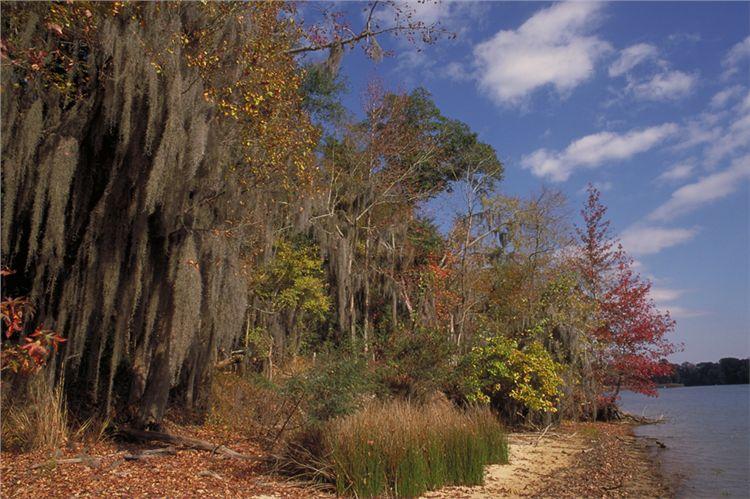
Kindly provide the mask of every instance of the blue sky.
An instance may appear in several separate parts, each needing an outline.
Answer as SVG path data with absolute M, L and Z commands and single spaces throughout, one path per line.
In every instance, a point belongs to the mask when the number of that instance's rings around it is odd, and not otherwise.
M 385 39 L 380 43 L 395 54 L 377 65 L 355 50 L 346 55 L 342 69 L 349 83 L 348 107 L 359 108 L 363 86 L 372 78 L 381 78 L 391 89 L 427 88 L 445 115 L 465 121 L 498 151 L 507 168 L 501 191 L 511 194 L 531 194 L 545 184 L 566 192 L 574 213 L 583 201 L 583 187 L 591 181 L 601 189 L 614 227 L 629 252 L 636 258 L 639 271 L 654 282 L 653 297 L 661 309 L 669 310 L 678 323 L 674 341 L 684 343 L 684 351 L 673 356 L 672 361 L 699 361 L 750 355 L 750 192 L 750 3 L 667 2 L 663 3 L 429 2 L 409 5 L 419 20 L 439 23 L 459 36 L 418 49 L 401 40 Z M 451 199 L 442 199 L 430 208 L 440 217 L 451 211 Z M 343 4 L 355 21 L 361 17 L 362 3 Z

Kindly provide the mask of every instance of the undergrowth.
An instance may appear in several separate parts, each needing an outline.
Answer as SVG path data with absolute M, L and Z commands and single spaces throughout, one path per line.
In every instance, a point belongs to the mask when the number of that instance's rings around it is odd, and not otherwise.
M 472 408 L 461 410 L 446 402 L 437 402 L 422 406 L 399 400 L 373 403 L 357 413 L 332 421 L 324 430 L 324 441 L 327 454 L 326 458 L 335 478 L 337 492 L 341 495 L 414 497 L 446 485 L 478 485 L 484 483 L 484 465 L 495 463 L 508 463 L 508 450 L 506 436 L 500 423 L 488 408 Z
M 69 429 L 66 404 L 62 389 L 59 385 L 53 388 L 40 376 L 35 378 L 29 383 L 27 394 L 24 400 L 20 403 L 8 404 L 3 409 L 1 428 L 2 449 L 16 451 L 47 450 L 52 451 L 58 449 L 68 441 Z

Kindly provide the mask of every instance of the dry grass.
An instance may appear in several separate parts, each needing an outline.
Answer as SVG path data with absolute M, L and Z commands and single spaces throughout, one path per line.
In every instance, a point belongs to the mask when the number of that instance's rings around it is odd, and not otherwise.
M 45 450 L 53 451 L 60 448 L 68 441 L 69 433 L 66 404 L 63 392 L 60 386 L 53 388 L 46 383 L 41 375 L 30 381 L 26 399 L 20 403 L 16 403 L 4 408 L 1 426 L 2 430 L 2 444 L 4 449 L 16 451 Z
M 328 454 L 327 458 L 334 473 L 338 493 L 359 496 L 377 496 L 388 495 L 413 497 L 445 485 L 482 485 L 484 478 L 484 465 L 492 463 L 506 463 L 508 458 L 507 440 L 504 431 L 495 416 L 486 408 L 473 408 L 463 411 L 443 401 L 420 406 L 403 401 L 373 403 L 361 411 L 333 422 L 325 430 L 324 438 Z
M 248 438 L 259 441 L 265 448 L 270 449 L 278 444 L 282 434 L 300 426 L 300 417 L 294 403 L 260 378 L 253 380 L 231 373 L 216 373 L 212 386 L 212 403 L 208 416 L 207 423 L 217 429 L 235 433 L 239 432 Z

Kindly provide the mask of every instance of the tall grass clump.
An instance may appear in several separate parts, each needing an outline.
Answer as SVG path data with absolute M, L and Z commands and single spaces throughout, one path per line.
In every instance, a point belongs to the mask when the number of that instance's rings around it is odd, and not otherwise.
M 337 492 L 343 495 L 413 497 L 446 485 L 478 485 L 484 482 L 484 466 L 493 463 L 508 463 L 508 450 L 506 436 L 500 423 L 487 408 L 472 408 L 462 411 L 444 400 L 424 405 L 417 405 L 399 400 L 372 403 L 357 413 L 334 420 L 327 426 L 324 437 L 330 465 L 335 477 Z
M 38 376 L 29 383 L 27 395 L 24 399 L 13 403 L 3 409 L 3 413 L 0 425 L 1 429 L 1 439 L 3 449 L 17 451 L 46 450 L 52 451 L 58 449 L 67 442 L 69 434 L 66 404 L 61 386 L 51 387 L 44 380 L 42 376 Z

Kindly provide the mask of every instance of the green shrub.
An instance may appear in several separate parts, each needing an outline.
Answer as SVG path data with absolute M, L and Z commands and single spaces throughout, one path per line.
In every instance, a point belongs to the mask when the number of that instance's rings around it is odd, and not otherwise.
M 475 485 L 483 483 L 484 465 L 492 463 L 507 463 L 508 454 L 506 437 L 499 422 L 487 408 L 473 408 L 463 411 L 444 401 L 420 406 L 402 401 L 372 403 L 358 413 L 338 419 L 327 425 L 324 435 L 324 444 L 339 494 L 362 496 L 392 495 L 406 497 L 418 496 L 427 491 L 447 485 Z
M 391 395 L 423 401 L 444 387 L 451 374 L 451 362 L 454 348 L 446 335 L 426 329 L 419 328 L 415 330 L 397 330 L 380 345 L 383 360 L 376 373 L 378 383 Z
M 357 410 L 373 391 L 373 383 L 365 360 L 359 357 L 343 355 L 338 351 L 320 356 L 317 362 L 304 371 L 289 378 L 284 383 L 283 390 L 299 407 L 304 414 L 308 425 L 314 425 L 331 419 L 349 414 Z
M 522 347 L 514 340 L 499 335 L 486 337 L 483 344 L 474 347 L 465 358 L 463 367 L 466 372 L 463 381 L 468 400 L 472 402 L 487 403 L 491 401 L 509 401 L 516 403 L 529 410 L 543 412 L 556 412 L 562 381 L 560 374 L 562 368 L 551 356 L 541 343 L 533 341 Z

